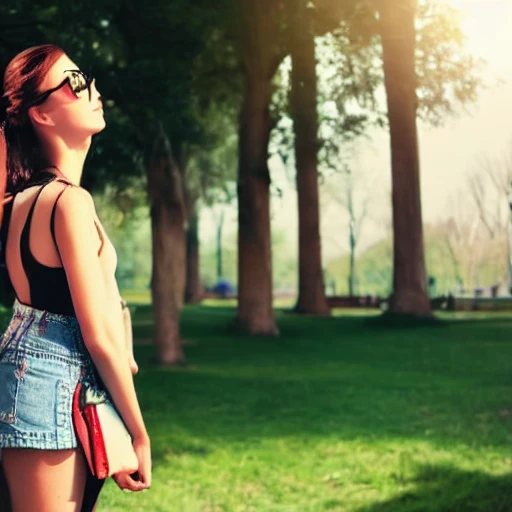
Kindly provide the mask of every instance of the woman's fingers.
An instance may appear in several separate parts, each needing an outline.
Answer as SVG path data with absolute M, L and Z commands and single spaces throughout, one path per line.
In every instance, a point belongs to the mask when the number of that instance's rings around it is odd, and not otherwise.
M 132 492 L 142 491 L 148 487 L 142 481 L 134 479 L 134 476 L 126 472 L 123 473 L 119 473 L 113 476 L 114 480 L 119 487 L 123 490 L 134 491 Z
M 140 491 L 151 487 L 152 469 L 150 444 L 148 439 L 140 441 L 134 441 L 134 449 L 136 453 L 139 464 L 139 468 L 135 473 L 123 472 L 118 473 L 113 477 L 119 487 L 124 490 L 135 491 Z
M 146 488 L 150 488 L 151 484 L 151 468 L 140 467 L 138 472 L 139 476 L 139 480 L 142 485 Z

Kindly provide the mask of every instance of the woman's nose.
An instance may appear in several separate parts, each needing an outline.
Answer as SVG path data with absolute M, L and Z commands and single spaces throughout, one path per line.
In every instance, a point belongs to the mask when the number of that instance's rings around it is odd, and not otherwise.
M 98 100 L 102 97 L 101 96 L 96 86 L 96 80 L 94 79 L 91 84 L 90 91 L 90 101 L 94 100 L 92 99 Z

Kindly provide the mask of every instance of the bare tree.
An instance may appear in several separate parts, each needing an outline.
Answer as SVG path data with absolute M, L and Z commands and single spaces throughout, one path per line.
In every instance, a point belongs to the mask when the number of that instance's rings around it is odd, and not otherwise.
M 342 187 L 326 187 L 326 195 L 338 205 L 344 209 L 348 216 L 348 242 L 350 263 L 349 270 L 348 282 L 349 296 L 355 296 L 357 292 L 356 253 L 358 244 L 362 230 L 363 224 L 367 216 L 370 199 L 370 188 L 365 189 L 363 197 L 359 198 L 358 190 L 361 184 L 361 180 L 358 174 L 354 174 L 353 170 L 346 164 L 340 178 L 342 182 Z
M 469 176 L 469 186 L 472 198 L 477 209 L 481 221 L 488 231 L 491 237 L 496 236 L 498 232 L 502 232 L 508 228 L 508 219 L 509 215 L 508 198 L 510 185 L 512 178 L 512 150 L 498 158 L 493 159 L 487 156 L 481 157 L 477 162 L 473 171 Z
M 469 187 L 473 203 L 476 207 L 480 221 L 487 231 L 491 239 L 497 239 L 502 251 L 506 255 L 508 283 L 509 291 L 512 283 L 512 187 L 512 146 L 502 156 L 495 158 L 484 156 L 479 159 L 468 179 Z
M 446 258 L 452 266 L 452 273 L 457 284 L 452 288 L 457 294 L 469 291 L 473 293 L 474 289 L 479 287 L 496 285 L 504 282 L 507 272 L 505 266 L 507 247 L 507 231 L 502 229 L 491 232 L 481 219 L 480 211 L 474 208 L 474 197 L 462 191 L 449 201 L 449 217 L 435 227 L 433 235 L 443 240 L 447 251 Z
M 373 170 L 366 168 L 355 153 L 349 162 L 343 163 L 340 171 L 334 172 L 324 180 L 322 188 L 322 208 L 325 212 L 331 205 L 339 214 L 340 210 L 346 215 L 346 232 L 349 252 L 349 267 L 348 284 L 349 296 L 358 294 L 357 283 L 357 252 L 361 244 L 363 229 L 367 222 L 373 220 L 382 225 L 383 207 L 379 201 L 383 187 L 378 185 L 379 176 Z M 350 156 L 356 149 L 350 148 L 348 144 L 339 143 L 344 146 L 344 154 Z M 337 230 L 335 238 L 338 242 L 342 239 Z M 343 248 L 347 247 L 344 243 L 339 245 Z M 327 231 L 332 232 L 332 225 Z

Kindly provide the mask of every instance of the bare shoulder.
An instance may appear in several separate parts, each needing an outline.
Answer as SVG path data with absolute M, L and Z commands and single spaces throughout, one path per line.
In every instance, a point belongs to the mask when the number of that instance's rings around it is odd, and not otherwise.
M 70 186 L 60 183 L 59 185 L 63 192 L 60 196 L 56 205 L 57 215 L 60 213 L 63 217 L 68 218 L 70 217 L 74 219 L 78 218 L 84 220 L 93 215 L 95 210 L 93 198 L 89 192 L 82 187 L 74 185 Z

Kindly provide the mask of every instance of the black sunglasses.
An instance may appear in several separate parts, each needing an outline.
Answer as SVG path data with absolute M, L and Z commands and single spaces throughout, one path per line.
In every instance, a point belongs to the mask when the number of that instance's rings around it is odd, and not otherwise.
M 42 104 L 54 92 L 69 84 L 71 90 L 78 98 L 80 93 L 87 89 L 89 94 L 89 102 L 91 99 L 91 85 L 94 79 L 92 76 L 88 75 L 77 69 L 75 70 L 65 70 L 65 72 L 72 73 L 62 81 L 58 86 L 47 91 L 38 96 L 37 98 L 28 104 L 26 108 L 28 108 Z

